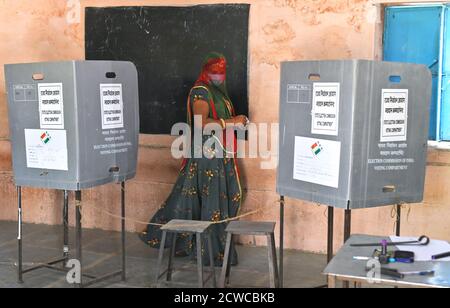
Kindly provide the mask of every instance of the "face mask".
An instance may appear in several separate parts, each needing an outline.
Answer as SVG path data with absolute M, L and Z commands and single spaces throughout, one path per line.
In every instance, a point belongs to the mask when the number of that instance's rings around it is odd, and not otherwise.
M 224 83 L 225 81 L 225 74 L 210 74 L 208 75 L 212 83 L 216 85 L 220 85 Z

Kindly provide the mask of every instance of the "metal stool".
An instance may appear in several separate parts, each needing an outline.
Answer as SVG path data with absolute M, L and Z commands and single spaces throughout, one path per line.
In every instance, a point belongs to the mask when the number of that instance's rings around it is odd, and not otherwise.
M 178 220 L 172 220 L 161 228 L 162 234 L 162 238 L 160 246 L 159 255 L 157 266 L 156 285 L 157 286 L 159 279 L 167 272 L 166 281 L 172 281 L 173 265 L 173 261 L 175 253 L 177 234 L 182 233 L 190 233 L 196 235 L 197 257 L 198 277 L 199 288 L 203 288 L 205 284 L 202 257 L 202 234 L 207 236 L 208 247 L 210 258 L 210 262 L 211 276 L 206 279 L 208 280 L 213 277 L 213 287 L 216 288 L 216 280 L 214 266 L 214 258 L 212 252 L 212 245 L 211 236 L 209 229 L 213 223 L 206 221 Z M 172 234 L 172 244 L 170 250 L 168 270 L 160 274 L 164 253 L 167 236 L 168 232 Z
M 268 256 L 269 262 L 270 284 L 270 288 L 279 288 L 279 282 L 278 267 L 277 260 L 274 231 L 276 223 L 272 222 L 259 222 L 239 221 L 235 221 L 230 223 L 226 229 L 227 235 L 227 239 L 224 260 L 219 285 L 220 288 L 224 288 L 226 284 L 229 284 L 229 280 L 231 268 L 230 261 L 233 238 L 236 235 L 245 235 L 266 236 L 268 243 Z

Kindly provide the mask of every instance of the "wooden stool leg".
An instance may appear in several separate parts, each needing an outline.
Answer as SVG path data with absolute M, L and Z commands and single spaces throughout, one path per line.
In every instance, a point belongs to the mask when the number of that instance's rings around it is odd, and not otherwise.
M 204 286 L 203 268 L 202 255 L 202 242 L 201 233 L 196 233 L 197 249 L 197 256 L 198 276 L 198 283 L 200 288 L 203 288 Z
M 167 231 L 163 231 L 160 246 L 159 255 L 157 263 L 157 270 L 155 282 L 157 287 L 157 285 L 160 277 L 161 266 L 162 268 L 162 263 L 164 255 L 165 245 L 167 235 Z
M 213 281 L 213 288 L 217 288 L 217 284 L 215 272 L 215 267 L 213 251 L 212 244 L 212 237 L 210 232 L 208 232 L 208 246 L 210 261 L 210 268 Z
M 269 262 L 270 283 L 270 288 L 276 288 L 277 282 L 276 284 L 275 271 L 276 265 L 275 261 L 274 256 L 272 245 L 272 239 L 270 235 L 267 235 L 268 256 Z
M 270 248 L 272 251 L 273 260 L 274 268 L 274 274 L 275 284 L 275 288 L 279 288 L 280 286 L 280 282 L 279 275 L 277 258 L 276 249 L 275 237 L 274 233 L 271 233 L 270 238 Z
M 226 284 L 228 270 L 230 258 L 231 250 L 232 237 L 233 237 L 232 233 L 228 233 L 227 236 L 226 247 L 225 247 L 223 263 L 220 279 L 219 284 L 219 288 L 225 288 Z
M 170 250 L 169 259 L 169 263 L 168 268 L 166 281 L 170 281 L 172 280 L 173 266 L 173 261 L 175 254 L 177 237 L 177 233 L 173 233 L 172 240 L 172 244 Z

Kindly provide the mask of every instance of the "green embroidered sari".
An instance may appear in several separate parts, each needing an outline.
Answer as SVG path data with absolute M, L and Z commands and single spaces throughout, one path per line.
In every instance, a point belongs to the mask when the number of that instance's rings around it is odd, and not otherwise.
M 173 190 L 165 202 L 149 222 L 163 225 L 173 219 L 196 220 L 219 222 L 238 216 L 243 196 L 237 163 L 235 158 L 204 158 L 192 158 L 185 160 Z M 217 86 L 200 78 L 191 90 L 188 100 L 188 122 L 193 130 L 193 105 L 196 100 L 204 100 L 210 104 L 210 118 L 217 119 L 230 119 L 234 114 L 233 106 L 227 94 L 225 84 Z M 221 266 L 223 261 L 226 238 L 226 222 L 212 225 L 212 244 L 213 254 L 216 266 Z M 196 247 L 195 237 L 190 234 L 182 234 L 177 237 L 175 256 L 182 256 L 190 255 L 195 257 Z M 146 231 L 141 234 L 141 239 L 152 247 L 159 248 L 162 235 L 160 227 L 149 225 Z M 206 240 L 202 239 L 202 255 L 204 264 L 209 265 L 209 252 Z M 237 256 L 233 246 L 231 257 L 231 264 L 237 264 Z M 166 243 L 167 249 L 172 245 L 170 237 Z M 210 137 L 205 136 L 204 141 Z

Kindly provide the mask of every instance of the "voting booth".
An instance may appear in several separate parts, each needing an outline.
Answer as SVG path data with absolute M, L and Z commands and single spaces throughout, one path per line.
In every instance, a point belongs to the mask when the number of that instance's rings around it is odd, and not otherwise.
M 380 206 L 422 202 L 423 198 L 432 85 L 430 71 L 426 66 L 411 64 L 358 60 L 328 61 L 284 62 L 281 68 L 279 163 L 277 179 L 277 191 L 282 197 L 282 206 L 284 206 L 284 196 L 313 202 L 329 206 L 328 256 L 332 257 L 333 217 L 333 208 L 345 208 L 345 238 L 350 237 L 350 210 Z M 399 205 L 397 222 L 399 231 L 400 218 Z
M 81 209 L 82 205 L 81 194 L 82 190 L 109 183 L 121 183 L 123 261 L 122 270 L 91 281 L 91 284 L 120 273 L 125 278 L 125 181 L 134 177 L 136 172 L 139 130 L 139 113 L 138 80 L 136 67 L 131 62 L 107 61 L 67 61 L 69 62 L 18 64 L 5 65 L 6 86 L 8 98 L 9 119 L 12 148 L 14 180 L 18 188 L 19 212 L 19 281 L 22 281 L 22 274 L 41 267 L 53 268 L 58 262 L 66 263 L 69 257 L 68 236 L 68 199 L 69 191 L 75 191 L 76 213 L 77 258 L 81 263 Z M 64 190 L 64 254 L 61 258 L 42 265 L 24 270 L 22 264 L 22 186 L 49 189 Z
M 363 208 L 401 203 L 414 203 L 423 201 L 431 93 L 431 72 L 424 66 L 420 65 L 367 61 L 322 61 L 318 62 L 285 62 L 282 66 L 280 112 L 280 159 L 277 186 L 278 194 L 346 209 Z
M 139 124 L 139 111 L 137 73 L 133 64 L 129 62 L 87 61 L 75 61 L 71 62 L 5 65 L 5 71 L 8 95 L 8 102 L 10 129 L 12 144 L 14 180 L 18 186 L 26 186 L 77 191 L 112 182 L 120 182 L 133 178 L 136 172 Z

